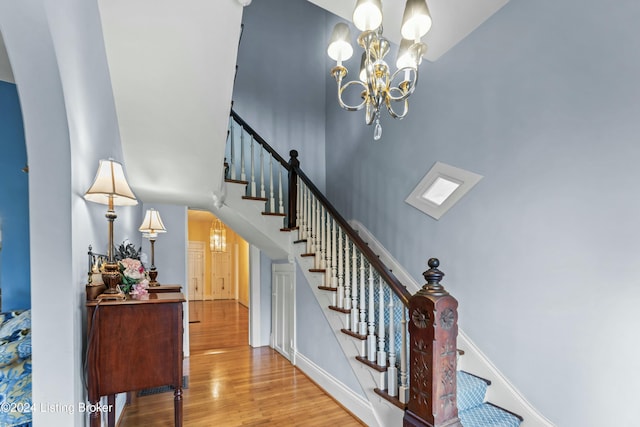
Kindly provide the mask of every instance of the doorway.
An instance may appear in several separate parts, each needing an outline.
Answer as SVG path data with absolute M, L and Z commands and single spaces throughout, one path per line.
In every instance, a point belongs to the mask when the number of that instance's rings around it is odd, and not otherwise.
M 215 318 L 217 327 L 223 322 L 227 322 L 226 330 L 234 330 L 239 327 L 238 322 L 242 323 L 236 315 L 235 306 L 240 306 L 240 312 L 246 311 L 248 317 L 249 299 L 249 244 L 230 228 L 220 222 L 210 211 L 188 210 L 189 268 L 189 310 L 190 334 L 197 338 L 197 350 L 203 350 L 210 345 L 221 345 L 213 342 L 220 340 L 205 324 L 209 324 L 211 319 Z M 248 343 L 248 330 L 242 341 Z M 220 227 L 225 231 L 220 235 Z
M 280 353 L 286 358 L 291 361 L 293 356 L 295 329 L 295 299 L 294 264 L 288 263 L 281 264 L 272 264 L 272 324 L 271 347 Z
M 205 251 L 203 242 L 193 241 L 189 241 L 188 250 L 188 276 L 189 300 L 203 300 L 205 289 L 204 291 L 205 283 L 204 279 L 205 263 Z
M 211 252 L 212 261 L 211 264 L 212 265 L 211 272 L 212 294 L 210 299 L 217 300 L 221 300 L 236 299 L 236 293 L 231 278 L 231 257 L 229 252 Z

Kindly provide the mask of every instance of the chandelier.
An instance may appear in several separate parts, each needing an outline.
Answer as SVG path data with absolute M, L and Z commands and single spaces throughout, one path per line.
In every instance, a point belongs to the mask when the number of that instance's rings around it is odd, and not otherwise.
M 210 250 L 213 252 L 226 252 L 227 248 L 226 237 L 226 228 L 220 219 L 216 219 L 212 224 L 210 230 Z
M 343 84 L 343 80 L 349 71 L 341 64 L 352 56 L 353 50 L 350 41 L 350 30 L 346 23 L 338 23 L 334 27 L 327 50 L 329 57 L 338 63 L 330 72 L 337 82 L 339 106 L 349 111 L 365 110 L 365 119 L 367 126 L 375 122 L 374 133 L 374 140 L 379 140 L 382 135 L 382 128 L 380 124 L 380 110 L 385 105 L 392 118 L 403 119 L 408 112 L 408 98 L 415 90 L 418 80 L 418 67 L 427 48 L 420 40 L 431 28 L 431 17 L 425 0 L 407 0 L 404 11 L 401 29 L 402 41 L 399 48 L 396 63 L 397 70 L 392 74 L 385 58 L 390 49 L 390 42 L 383 37 L 381 0 L 357 0 L 353 15 L 353 23 L 361 32 L 357 40 L 363 49 L 358 80 L 353 80 Z M 351 105 L 343 101 L 343 92 L 352 86 L 361 90 L 362 103 Z M 396 112 L 392 106 L 400 102 L 403 112 Z

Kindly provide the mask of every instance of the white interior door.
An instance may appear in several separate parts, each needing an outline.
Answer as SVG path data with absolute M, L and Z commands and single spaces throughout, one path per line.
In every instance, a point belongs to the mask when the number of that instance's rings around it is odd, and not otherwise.
M 271 346 L 290 361 L 293 355 L 295 331 L 295 321 L 294 264 L 272 264 L 272 325 Z
M 213 293 L 213 299 L 234 299 L 236 294 L 231 279 L 230 252 L 212 252 L 212 266 L 211 277 Z
M 202 300 L 204 293 L 204 242 L 189 242 L 188 255 L 189 300 Z

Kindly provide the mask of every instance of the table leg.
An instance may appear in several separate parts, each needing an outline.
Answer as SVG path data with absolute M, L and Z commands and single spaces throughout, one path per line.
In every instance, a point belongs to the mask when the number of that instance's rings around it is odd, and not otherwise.
M 99 404 L 99 400 L 89 400 L 91 411 L 89 416 L 90 420 L 90 427 L 101 427 L 101 417 L 100 413 L 97 409 Z
M 181 386 L 175 389 L 174 396 L 174 423 L 175 427 L 182 427 L 183 413 L 182 389 Z
M 115 427 L 115 415 L 116 411 L 115 404 L 115 394 L 110 394 L 112 395 L 108 395 L 107 399 L 108 407 L 108 427 Z

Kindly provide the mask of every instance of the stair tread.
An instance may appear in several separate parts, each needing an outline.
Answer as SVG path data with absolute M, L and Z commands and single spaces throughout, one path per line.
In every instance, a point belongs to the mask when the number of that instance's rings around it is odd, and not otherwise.
M 332 310 L 346 314 L 350 314 L 352 310 L 348 309 L 342 308 L 335 306 L 331 305 L 327 307 Z
M 245 200 L 251 200 L 263 202 L 267 202 L 269 200 L 266 198 L 264 198 L 252 196 L 242 196 L 242 199 Z
M 235 183 L 245 185 L 249 184 L 248 183 L 248 181 L 235 179 L 225 179 L 225 182 L 231 183 Z
M 365 357 L 360 356 L 356 356 L 356 360 L 357 360 L 366 365 L 379 372 L 386 372 L 388 367 L 384 366 L 385 367 L 380 366 L 375 362 L 370 361 Z
M 522 421 L 514 415 L 490 403 L 484 403 L 475 407 L 459 412 L 459 417 L 461 422 L 464 427 L 519 427 Z
M 458 371 L 457 376 L 457 402 L 459 411 L 463 411 L 480 405 L 484 402 L 486 390 L 488 385 L 484 380 L 478 377 L 462 371 Z

